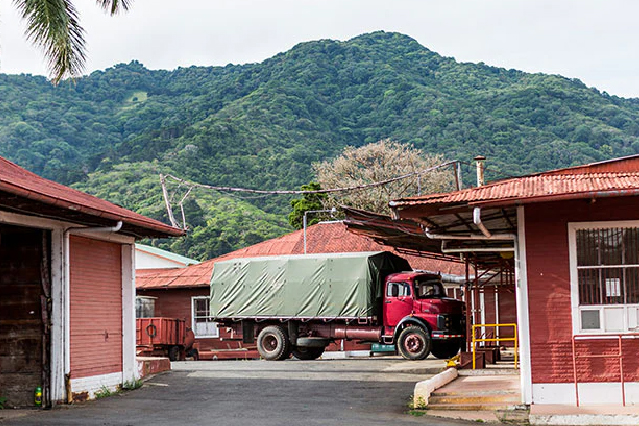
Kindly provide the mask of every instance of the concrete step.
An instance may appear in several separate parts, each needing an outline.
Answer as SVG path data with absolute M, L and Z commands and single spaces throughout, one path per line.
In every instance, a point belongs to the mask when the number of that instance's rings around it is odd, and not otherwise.
M 495 403 L 476 404 L 454 405 L 431 405 L 430 402 L 427 408 L 428 410 L 443 411 L 510 411 L 515 409 L 515 405 Z
M 454 406 L 461 405 L 486 404 L 521 405 L 521 398 L 516 395 L 479 396 L 433 396 L 432 394 L 428 401 L 429 405 L 450 405 Z
M 441 390 L 447 388 L 439 388 L 441 389 L 431 393 L 431 396 L 451 397 L 460 396 L 471 396 L 511 396 L 519 398 L 521 394 L 519 391 L 507 390 L 479 390 L 473 391 L 463 390 Z

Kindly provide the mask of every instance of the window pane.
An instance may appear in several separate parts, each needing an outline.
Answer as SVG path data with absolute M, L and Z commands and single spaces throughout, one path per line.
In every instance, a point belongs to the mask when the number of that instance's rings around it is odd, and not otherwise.
M 639 264 L 639 246 L 638 242 L 639 236 L 639 228 L 626 228 L 624 231 L 624 264 L 633 265 Z
M 639 303 L 639 268 L 625 268 L 625 279 L 626 303 Z
M 576 234 L 577 250 L 577 262 L 578 266 L 594 266 L 599 265 L 598 252 L 598 230 L 577 230 Z
M 581 313 L 581 325 L 582 329 L 600 329 L 600 316 L 598 310 L 582 310 Z
M 578 271 L 579 293 L 579 305 L 589 305 L 602 303 L 602 297 L 600 281 L 600 269 L 583 269 Z
M 623 229 L 616 228 L 599 229 L 601 238 L 600 251 L 601 249 L 601 264 L 606 265 L 619 265 L 623 264 L 623 258 L 622 254 L 623 250 Z
M 600 282 L 603 299 L 603 304 L 620 304 L 624 303 L 624 294 L 625 294 L 623 282 L 623 268 L 610 268 L 601 270 L 601 278 Z
M 198 317 L 208 317 L 209 315 L 209 302 L 210 302 L 208 298 L 197 298 L 199 299 L 194 299 L 195 305 L 195 316 Z

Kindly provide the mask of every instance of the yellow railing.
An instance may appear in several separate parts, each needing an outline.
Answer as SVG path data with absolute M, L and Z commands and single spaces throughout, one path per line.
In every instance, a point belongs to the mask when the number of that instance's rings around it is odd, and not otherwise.
M 514 368 L 516 369 L 518 364 L 517 351 L 518 346 L 517 335 L 517 325 L 513 323 L 511 324 L 476 324 L 472 325 L 472 359 L 473 369 L 476 369 L 476 342 L 493 342 L 510 341 L 514 341 Z M 514 333 L 514 337 L 510 338 L 482 338 L 480 339 L 476 338 L 475 330 L 479 327 L 495 327 L 496 329 L 499 327 L 513 327 Z

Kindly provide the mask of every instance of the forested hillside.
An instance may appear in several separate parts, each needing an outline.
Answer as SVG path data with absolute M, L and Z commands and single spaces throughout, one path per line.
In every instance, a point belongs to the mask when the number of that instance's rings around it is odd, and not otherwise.
M 462 64 L 432 52 L 407 36 L 395 33 L 375 32 L 344 42 L 326 40 L 304 43 L 259 64 L 182 68 L 172 71 L 150 71 L 135 61 L 53 87 L 43 77 L 0 75 L 0 154 L 35 172 L 157 218 L 165 216 L 157 175 L 162 170 L 202 183 L 266 189 L 292 189 L 310 181 L 310 163 L 338 154 L 345 145 L 361 145 L 389 137 L 450 159 L 470 160 L 476 153 L 488 156 L 490 166 L 510 175 L 584 163 L 639 152 L 639 100 L 614 97 L 585 86 L 577 79 L 507 70 L 479 64 Z M 205 258 L 287 232 L 288 200 L 276 197 L 239 199 L 217 194 L 201 195 L 186 209 L 193 234 L 185 241 L 174 242 L 172 247 L 189 256 Z

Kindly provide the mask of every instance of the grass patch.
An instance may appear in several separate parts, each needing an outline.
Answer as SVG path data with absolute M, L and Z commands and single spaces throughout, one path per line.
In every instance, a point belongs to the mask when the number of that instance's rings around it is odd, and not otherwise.
M 426 411 L 420 410 L 410 410 L 409 409 L 408 414 L 415 417 L 420 417 L 426 415 Z
M 124 382 L 122 386 L 122 390 L 126 391 L 138 389 L 138 388 L 142 387 L 143 383 L 141 379 L 132 379 L 132 380 Z
M 7 397 L 4 397 L 0 396 L 0 409 L 4 409 L 5 408 L 4 405 L 5 405 L 7 401 Z
M 124 100 L 122 108 L 123 110 L 130 109 L 134 107 L 138 104 L 143 103 L 149 98 L 147 92 L 141 91 L 136 91 L 131 94 L 128 98 Z
M 94 393 L 96 399 L 97 399 L 111 396 L 117 393 L 117 391 L 113 391 L 104 385 Z

